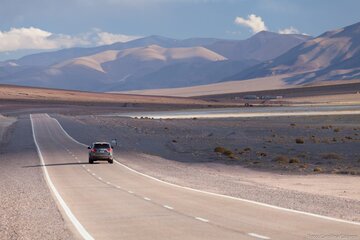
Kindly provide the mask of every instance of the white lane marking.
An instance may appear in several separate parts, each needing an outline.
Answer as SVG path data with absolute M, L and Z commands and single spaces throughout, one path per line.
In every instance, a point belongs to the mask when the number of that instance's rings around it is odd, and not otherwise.
M 173 210 L 174 208 L 170 206 L 167 205 L 163 205 L 163 207 L 168 209 Z
M 114 162 L 119 165 L 131 171 L 140 175 L 161 183 L 175 187 L 192 191 L 209 195 L 225 198 L 244 202 L 254 204 L 259 206 L 266 207 L 287 212 L 305 215 L 308 216 L 314 217 L 331 221 L 339 222 L 344 223 L 360 226 L 360 222 L 345 220 L 326 216 L 307 212 L 277 206 L 260 202 L 255 201 L 241 198 L 234 197 L 226 195 L 209 192 L 188 187 L 186 187 L 167 182 L 148 175 L 140 172 L 129 167 L 121 163 L 114 159 Z M 63 128 L 56 118 L 51 118 L 54 119 L 60 127 L 64 133 L 66 135 L 75 142 L 83 146 L 88 146 L 71 137 Z M 51 117 L 48 115 L 49 119 Z
M 82 165 L 82 167 L 85 167 L 85 165 Z
M 110 182 L 106 182 L 106 184 L 111 185 L 111 183 Z
M 85 169 L 89 172 L 92 170 L 89 169 Z
M 135 192 L 131 191 L 128 191 L 128 193 L 133 194 Z
M 91 174 L 94 176 L 97 174 L 93 173 Z
M 121 189 L 121 187 L 119 186 L 115 186 L 116 188 Z
M 100 177 L 97 178 L 100 180 L 102 180 L 102 178 Z
M 41 163 L 43 166 L 43 170 L 47 183 L 54 194 L 54 195 L 60 204 L 66 214 L 72 223 L 83 238 L 87 240 L 93 240 L 94 238 L 87 231 L 82 225 L 71 211 L 69 207 L 68 207 L 63 199 L 55 187 L 52 181 L 51 180 L 44 161 L 41 151 L 36 139 L 36 135 L 34 130 L 34 126 L 32 116 L 30 113 L 30 117 L 32 129 L 32 133 L 34 141 Z
M 195 219 L 200 221 L 208 223 L 209 221 L 210 220 L 199 217 L 195 217 Z
M 151 199 L 147 197 L 144 197 L 145 200 L 150 201 L 151 201 Z
M 259 234 L 253 233 L 248 233 L 248 235 L 256 238 L 263 239 L 270 239 L 270 237 L 264 236 Z
M 360 227 L 360 222 L 350 221 L 321 215 L 302 211 L 298 210 L 290 209 L 273 205 L 259 202 L 251 200 L 224 195 L 205 191 L 182 186 L 171 183 L 166 182 L 162 180 L 156 178 L 140 172 L 129 167 L 119 162 L 115 159 L 114 158 L 115 163 L 131 171 L 140 175 L 161 183 L 175 187 L 187 190 L 205 194 L 223 198 L 235 200 L 253 204 L 260 206 L 293 213 L 319 218 L 327 220 L 332 221 L 350 224 L 355 225 L 359 225 Z

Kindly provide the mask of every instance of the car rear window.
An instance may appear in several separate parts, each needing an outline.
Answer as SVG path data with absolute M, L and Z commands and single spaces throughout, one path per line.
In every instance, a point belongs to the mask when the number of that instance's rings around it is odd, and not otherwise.
M 96 149 L 103 148 L 110 148 L 110 145 L 108 144 L 94 144 L 94 148 Z

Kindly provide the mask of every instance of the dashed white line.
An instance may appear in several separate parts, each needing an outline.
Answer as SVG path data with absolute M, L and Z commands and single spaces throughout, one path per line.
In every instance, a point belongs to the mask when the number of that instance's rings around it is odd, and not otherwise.
M 111 185 L 111 183 L 110 182 L 106 182 L 106 184 Z
M 116 188 L 121 189 L 121 187 L 119 186 L 115 186 Z
M 210 220 L 199 217 L 195 217 L 195 219 L 203 222 L 208 223 L 209 221 Z
M 271 239 L 269 237 L 254 233 L 248 233 L 248 235 L 256 238 L 263 239 Z
M 135 192 L 131 191 L 128 191 L 128 193 L 133 194 Z
M 167 205 L 163 205 L 163 207 L 168 209 L 173 210 L 174 208 L 170 206 Z
M 82 167 L 85 167 L 85 165 L 82 165 Z
M 100 177 L 97 178 L 100 180 L 102 180 L 102 178 Z
M 150 201 L 151 201 L 151 199 L 147 197 L 144 197 L 145 200 Z
M 97 174 L 93 173 L 91 174 L 94 176 Z

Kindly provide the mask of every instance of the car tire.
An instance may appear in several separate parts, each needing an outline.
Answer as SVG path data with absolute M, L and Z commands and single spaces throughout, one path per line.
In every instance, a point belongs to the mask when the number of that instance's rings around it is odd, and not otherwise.
M 92 164 L 94 163 L 94 161 L 89 159 L 89 163 Z
M 113 160 L 108 160 L 108 163 L 113 164 Z

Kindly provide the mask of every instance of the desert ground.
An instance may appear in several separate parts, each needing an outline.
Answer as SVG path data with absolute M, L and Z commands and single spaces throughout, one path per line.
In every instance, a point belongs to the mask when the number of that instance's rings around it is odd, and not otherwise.
M 1 98 L 0 109 L 0 133 L 3 132 L 0 155 L 2 177 L 5 176 L 2 192 L 0 212 L 1 238 L 10 238 L 14 236 L 29 236 L 28 239 L 41 238 L 72 239 L 77 237 L 69 224 L 64 219 L 43 178 L 41 168 L 28 166 L 39 166 L 39 161 L 31 135 L 30 113 L 49 113 L 51 117 L 56 118 L 68 133 L 78 141 L 89 144 L 94 141 L 117 139 L 118 144 L 115 148 L 115 156 L 122 163 L 134 169 L 165 181 L 193 188 L 256 201 L 282 207 L 353 221 L 360 221 L 360 124 L 360 115 L 269 117 L 214 119 L 138 119 L 104 115 L 125 112 L 199 108 L 243 106 L 244 102 L 234 103 L 231 96 L 192 98 L 145 97 L 114 94 L 91 94 L 91 93 L 10 87 L 0 87 Z M 51 219 L 51 229 L 47 228 L 48 222 L 43 219 Z M 309 98 L 309 96 L 293 95 L 294 99 L 298 97 Z M 15 224 L 20 219 L 26 224 Z M 323 96 L 314 94 L 312 98 Z M 344 104 L 350 103 L 345 99 Z M 19 152 L 19 148 L 25 151 Z

